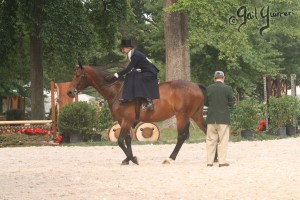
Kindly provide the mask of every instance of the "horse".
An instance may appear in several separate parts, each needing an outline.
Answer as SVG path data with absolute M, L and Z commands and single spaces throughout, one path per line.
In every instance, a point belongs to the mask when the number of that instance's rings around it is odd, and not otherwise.
M 74 97 L 76 93 L 90 86 L 95 88 L 103 97 L 108 103 L 113 118 L 119 123 L 121 128 L 118 140 L 118 146 L 122 149 L 126 156 L 126 157 L 121 163 L 121 165 L 128 165 L 130 161 L 138 165 L 138 161 L 137 157 L 133 155 L 131 144 L 131 140 L 130 131 L 135 122 L 137 114 L 139 114 L 139 120 L 143 122 L 156 122 L 168 119 L 175 115 L 177 127 L 177 142 L 173 151 L 167 159 L 162 163 L 169 164 L 176 159 L 182 145 L 189 135 L 190 118 L 194 120 L 198 127 L 206 133 L 206 124 L 203 118 L 204 96 L 205 86 L 203 85 L 184 80 L 175 80 L 159 84 L 160 99 L 153 99 L 154 110 L 137 110 L 140 112 L 136 114 L 136 102 L 120 102 L 124 80 L 120 79 L 113 82 L 109 82 L 104 78 L 111 74 L 108 70 L 102 67 L 88 66 L 82 66 L 80 63 L 76 68 L 75 72 L 67 93 L 68 97 Z

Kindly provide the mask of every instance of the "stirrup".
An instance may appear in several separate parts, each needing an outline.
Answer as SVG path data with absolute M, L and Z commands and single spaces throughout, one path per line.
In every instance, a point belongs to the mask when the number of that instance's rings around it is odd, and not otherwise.
M 154 107 L 153 103 L 151 99 L 147 99 L 147 105 L 145 107 L 146 110 L 153 110 L 154 108 Z

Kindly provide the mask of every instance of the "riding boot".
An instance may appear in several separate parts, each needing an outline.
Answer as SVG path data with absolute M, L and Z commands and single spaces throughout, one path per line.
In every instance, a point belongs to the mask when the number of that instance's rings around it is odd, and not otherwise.
M 153 110 L 154 108 L 154 107 L 153 103 L 151 99 L 147 98 L 147 106 L 145 108 L 148 110 Z

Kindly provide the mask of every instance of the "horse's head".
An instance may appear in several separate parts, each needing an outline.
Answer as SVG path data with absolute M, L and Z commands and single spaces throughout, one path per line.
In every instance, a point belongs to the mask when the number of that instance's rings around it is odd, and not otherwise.
M 79 64 L 76 68 L 75 73 L 69 88 L 67 94 L 69 97 L 74 98 L 77 93 L 82 90 L 89 86 L 89 84 L 87 78 L 86 73 L 83 66 L 79 63 Z

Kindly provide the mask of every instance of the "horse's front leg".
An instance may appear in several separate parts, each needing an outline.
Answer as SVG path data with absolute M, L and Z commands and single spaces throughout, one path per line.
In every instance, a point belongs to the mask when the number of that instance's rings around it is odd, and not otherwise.
M 131 144 L 132 139 L 130 135 L 131 134 L 127 134 L 126 139 L 125 137 L 125 142 L 127 147 L 127 151 L 129 156 L 127 156 L 127 158 L 125 160 L 129 159 L 130 160 L 134 163 L 138 165 L 138 163 L 139 165 L 138 160 L 136 156 L 133 156 L 133 154 Z
M 190 123 L 188 120 L 185 124 L 183 129 L 182 127 L 178 121 L 177 119 L 178 132 L 178 136 L 176 145 L 173 151 L 168 159 L 163 162 L 163 164 L 169 164 L 176 159 L 177 155 L 179 152 L 184 142 L 189 136 L 189 129 Z
M 122 161 L 121 165 L 128 165 L 130 160 L 134 163 L 137 164 L 138 164 L 138 162 L 137 158 L 133 156 L 131 145 L 131 138 L 129 128 L 124 127 L 121 127 L 120 136 L 119 134 L 118 143 L 119 147 L 122 149 L 126 156 L 126 159 Z M 124 140 L 126 144 L 126 146 L 125 147 Z

